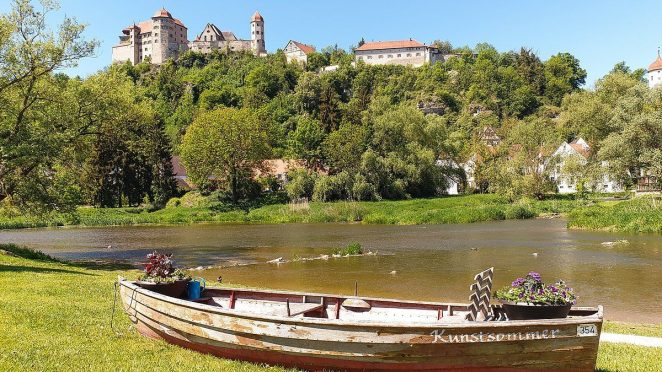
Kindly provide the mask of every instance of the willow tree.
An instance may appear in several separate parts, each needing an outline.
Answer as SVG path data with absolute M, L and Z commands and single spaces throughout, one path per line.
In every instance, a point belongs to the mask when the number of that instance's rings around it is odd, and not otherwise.
M 192 182 L 200 186 L 216 183 L 226 187 L 231 192 L 232 200 L 237 201 L 240 195 L 240 187 L 250 181 L 260 167 L 261 163 L 269 154 L 268 138 L 255 114 L 249 109 L 222 108 L 203 113 L 197 117 L 187 130 L 180 149 L 183 162 L 187 170 L 188 175 Z

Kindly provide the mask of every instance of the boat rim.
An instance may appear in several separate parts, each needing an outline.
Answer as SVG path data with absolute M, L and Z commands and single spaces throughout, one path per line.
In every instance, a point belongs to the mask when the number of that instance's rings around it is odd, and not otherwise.
M 143 295 L 162 301 L 189 308 L 223 315 L 285 323 L 325 325 L 333 324 L 349 326 L 400 328 L 427 328 L 431 329 L 450 328 L 476 328 L 488 326 L 493 328 L 510 327 L 519 325 L 524 326 L 551 326 L 558 325 L 581 324 L 593 322 L 603 322 L 603 305 L 598 305 L 594 307 L 583 307 L 573 306 L 571 310 L 595 312 L 589 315 L 570 318 L 556 319 L 511 320 L 499 321 L 467 321 L 447 323 L 399 323 L 372 321 L 363 321 L 322 318 L 294 318 L 282 316 L 255 313 L 205 304 L 160 294 L 138 286 L 135 281 L 128 280 L 122 277 L 118 277 L 119 284 Z M 334 298 L 358 298 L 370 301 L 397 302 L 413 304 L 419 304 L 445 306 L 467 306 L 467 303 L 448 303 L 413 301 L 409 301 L 394 299 L 348 296 L 328 294 L 245 288 L 231 288 L 207 287 L 207 289 L 213 289 L 231 291 L 238 291 L 315 296 Z

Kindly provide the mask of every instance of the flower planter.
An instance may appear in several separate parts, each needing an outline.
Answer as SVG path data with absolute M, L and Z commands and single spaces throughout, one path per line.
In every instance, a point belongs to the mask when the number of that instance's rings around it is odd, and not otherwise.
M 565 318 L 567 317 L 572 306 L 572 303 L 564 305 L 540 305 L 521 303 L 515 303 L 507 301 L 501 301 L 504 310 L 509 320 L 547 319 L 552 319 Z
M 182 298 L 186 296 L 187 289 L 187 285 L 191 278 L 186 279 L 176 280 L 172 282 L 162 282 L 158 283 L 146 281 L 137 281 L 136 284 L 141 287 L 158 293 L 173 297 Z

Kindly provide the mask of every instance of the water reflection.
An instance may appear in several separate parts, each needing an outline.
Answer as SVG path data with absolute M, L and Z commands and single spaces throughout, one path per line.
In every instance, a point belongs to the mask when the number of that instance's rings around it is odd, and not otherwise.
M 631 235 L 566 230 L 563 220 L 528 220 L 456 225 L 394 226 L 333 224 L 285 225 L 206 225 L 163 227 L 122 227 L 79 229 L 37 229 L 0 232 L 0 241 L 24 244 L 67 259 L 86 258 L 102 259 L 114 258 L 140 262 L 146 253 L 155 249 L 173 252 L 179 263 L 187 266 L 228 265 L 239 263 L 255 264 L 209 270 L 199 273 L 211 281 L 221 274 L 225 281 L 253 286 L 352 294 L 355 280 L 359 281 L 359 291 L 365 295 L 430 300 L 466 301 L 473 274 L 491 266 L 495 267 L 496 285 L 501 286 L 531 270 L 539 271 L 547 281 L 564 278 L 574 286 L 580 297 L 578 303 L 589 305 L 600 303 L 606 305 L 606 316 L 611 319 L 648 322 L 660 322 L 662 311 L 657 305 L 662 299 L 655 284 L 662 276 L 662 235 Z M 379 252 L 383 255 L 287 263 L 279 265 L 265 263 L 274 258 L 312 257 L 330 253 L 332 249 L 355 241 L 361 243 L 365 249 Z M 626 239 L 631 243 L 626 245 L 602 246 L 602 242 Z

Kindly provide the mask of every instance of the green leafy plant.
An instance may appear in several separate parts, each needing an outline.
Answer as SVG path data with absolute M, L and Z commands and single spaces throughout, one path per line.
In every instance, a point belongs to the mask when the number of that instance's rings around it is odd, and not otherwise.
M 530 272 L 523 278 L 518 278 L 512 282 L 510 286 L 506 286 L 496 292 L 495 298 L 516 303 L 522 303 L 538 305 L 559 305 L 576 304 L 576 297 L 572 288 L 567 286 L 565 282 L 560 280 L 553 284 L 545 285 L 542 281 L 540 274 L 536 272 Z

